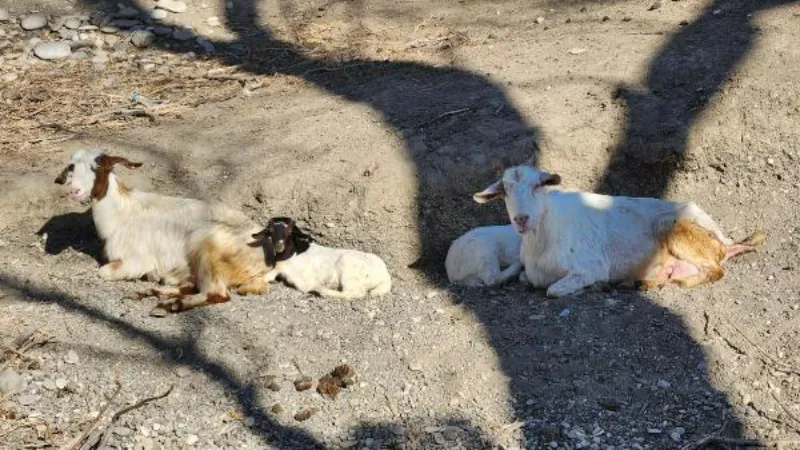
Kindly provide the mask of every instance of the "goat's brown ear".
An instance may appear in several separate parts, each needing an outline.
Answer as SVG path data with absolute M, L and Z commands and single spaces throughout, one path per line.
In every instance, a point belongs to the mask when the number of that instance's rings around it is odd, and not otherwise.
M 560 185 L 561 183 L 561 179 L 560 175 L 556 174 L 551 174 L 547 173 L 549 174 L 545 174 L 544 180 L 542 181 L 542 185 Z
M 108 155 L 101 155 L 98 159 L 98 163 L 105 166 L 112 167 L 117 164 L 121 164 L 130 169 L 137 168 L 144 164 L 140 162 L 133 162 L 123 157 L 112 156 Z
M 59 174 L 55 180 L 55 183 L 61 185 L 65 184 L 67 178 L 70 171 L 72 170 L 73 166 L 70 164 Z
M 494 200 L 501 199 L 505 197 L 505 193 L 504 186 L 502 180 L 494 183 L 488 187 L 483 191 L 474 194 L 472 199 L 476 202 L 480 204 L 486 203 Z

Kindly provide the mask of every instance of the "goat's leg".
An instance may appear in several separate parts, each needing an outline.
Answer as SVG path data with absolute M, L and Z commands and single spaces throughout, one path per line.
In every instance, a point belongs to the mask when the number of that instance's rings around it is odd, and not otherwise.
M 694 203 L 690 202 L 679 212 L 678 219 L 687 219 L 695 223 L 704 229 L 712 233 L 717 240 L 728 246 L 733 244 L 733 240 L 728 237 L 725 234 L 711 216 Z
M 725 273 L 724 269 L 719 265 L 715 264 L 709 267 L 700 267 L 689 261 L 679 260 L 676 265 L 670 279 L 683 288 L 690 288 L 705 284 L 714 282 L 722 278 Z
M 151 297 L 159 297 L 180 298 L 184 296 L 197 293 L 197 292 L 194 286 L 190 284 L 186 284 L 182 286 L 169 286 L 153 288 L 136 292 L 139 300 Z
M 100 276 L 104 281 L 139 280 L 147 272 L 132 264 L 123 262 L 122 260 L 113 260 L 100 267 Z
M 354 289 L 348 290 L 344 289 L 341 291 L 322 287 L 312 290 L 321 296 L 326 297 L 340 299 L 347 299 L 362 298 L 366 296 L 367 294 L 366 290 L 362 288 L 360 289 Z
M 150 314 L 157 317 L 162 317 L 169 313 L 175 313 L 187 311 L 195 308 L 213 304 L 224 303 L 230 301 L 230 297 L 227 292 L 223 294 L 215 293 L 202 293 L 185 297 L 165 299 L 160 302 L 154 307 Z
M 602 277 L 587 273 L 572 273 L 560 279 L 548 287 L 546 294 L 549 297 L 561 297 L 573 294 L 597 282 L 602 281 Z
M 269 290 L 269 286 L 265 281 L 264 277 L 259 277 L 240 285 L 236 289 L 236 293 L 240 295 L 245 295 L 249 294 L 260 295 L 266 294 Z
M 501 272 L 498 278 L 498 283 L 506 283 L 519 274 L 522 273 L 523 266 L 521 262 L 517 262 L 505 269 Z

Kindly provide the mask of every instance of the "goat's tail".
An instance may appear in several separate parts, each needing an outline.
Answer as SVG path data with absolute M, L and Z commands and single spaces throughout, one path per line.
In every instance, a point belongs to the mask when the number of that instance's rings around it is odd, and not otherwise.
M 766 235 L 762 231 L 758 230 L 749 235 L 748 237 L 725 248 L 725 254 L 723 262 L 731 258 L 739 255 L 756 251 L 756 248 L 762 245 L 766 240 Z

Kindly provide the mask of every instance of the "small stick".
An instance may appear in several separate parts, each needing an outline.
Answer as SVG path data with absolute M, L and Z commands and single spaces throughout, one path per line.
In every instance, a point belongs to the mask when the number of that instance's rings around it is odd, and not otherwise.
M 391 399 L 388 394 L 384 393 L 384 396 L 387 402 L 387 404 L 389 408 L 393 415 L 394 420 L 395 419 L 399 418 L 399 414 L 395 408 L 393 403 Z
M 463 108 L 455 110 L 448 111 L 439 115 L 432 119 L 421 124 L 416 127 L 419 128 L 423 128 L 440 120 L 444 118 L 460 114 L 471 111 L 474 108 Z
M 122 387 L 121 381 L 115 380 L 116 388 L 111 397 L 95 419 L 91 423 L 78 437 L 61 446 L 59 450 L 74 450 L 80 446 L 84 440 L 88 438 L 88 437 L 96 427 L 104 414 L 108 409 L 113 401 L 121 391 Z
M 122 415 L 135 409 L 142 407 L 148 403 L 167 397 L 172 391 L 174 386 L 170 384 L 170 387 L 162 394 L 146 398 L 130 406 L 124 408 L 115 413 L 106 427 L 107 428 L 103 435 L 98 448 L 104 448 L 111 434 L 111 425 Z
M 783 404 L 774 392 L 771 392 L 771 395 L 785 413 L 798 424 L 800 424 L 800 419 Z
M 792 367 L 787 364 L 781 362 L 776 359 L 764 350 L 753 341 L 746 335 L 734 324 L 728 319 L 723 316 L 723 319 L 736 331 L 752 346 L 757 350 L 774 365 L 783 371 L 800 375 L 800 370 L 796 369 Z

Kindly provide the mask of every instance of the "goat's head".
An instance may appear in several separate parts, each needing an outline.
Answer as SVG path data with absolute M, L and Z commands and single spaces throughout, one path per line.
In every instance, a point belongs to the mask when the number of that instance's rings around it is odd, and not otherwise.
M 542 215 L 544 207 L 544 200 L 542 195 L 544 186 L 560 184 L 560 176 L 541 171 L 530 165 L 526 164 L 508 168 L 504 171 L 501 179 L 488 187 L 483 191 L 473 195 L 473 199 L 478 203 L 486 203 L 493 200 L 504 199 L 509 217 L 517 232 L 524 235 L 529 232 Z
M 266 249 L 270 248 L 274 253 L 276 261 L 282 261 L 288 259 L 294 255 L 305 252 L 309 247 L 312 241 L 311 237 L 303 232 L 295 223 L 293 219 L 286 217 L 276 217 L 269 220 L 265 229 L 251 236 L 256 240 L 262 242 Z
M 129 168 L 139 167 L 143 163 L 135 163 L 121 157 L 111 156 L 98 149 L 78 150 L 71 155 L 70 163 L 54 181 L 58 184 L 68 184 L 70 198 L 83 203 L 93 200 L 100 200 L 106 195 L 110 176 L 115 164 L 119 163 Z

